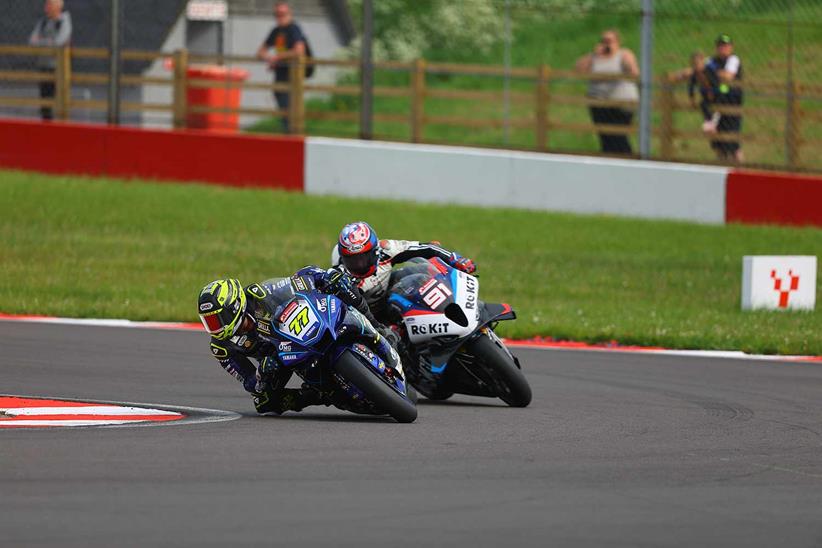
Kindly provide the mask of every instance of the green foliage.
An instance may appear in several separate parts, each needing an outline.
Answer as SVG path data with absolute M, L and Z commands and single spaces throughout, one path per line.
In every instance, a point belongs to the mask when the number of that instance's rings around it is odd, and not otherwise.
M 595 342 L 617 340 L 621 343 L 822 355 L 822 309 L 811 313 L 744 313 L 739 310 L 741 263 L 744 254 L 822 254 L 822 230 L 747 226 L 716 226 L 535 212 L 318 197 L 289 193 L 183 184 L 136 182 L 0 172 L 0 312 L 90 317 L 196 321 L 195 297 L 201 285 L 219 276 L 236 276 L 246 283 L 290 272 L 309 263 L 326 265 L 340 226 L 356 218 L 368 219 L 382 236 L 425 240 L 436 239 L 474 259 L 480 267 L 482 295 L 485 300 L 510 302 L 520 315 L 517 321 L 500 326 L 504 335 L 522 337 L 541 335 Z M 822 276 L 816 291 L 822 295 Z
M 441 2 L 398 0 L 380 0 L 374 3 L 374 34 L 373 49 L 375 60 L 388 59 L 406 61 L 425 56 L 435 51 L 443 51 L 455 55 L 471 56 L 478 52 L 486 53 L 503 38 L 497 9 L 492 0 L 473 0 L 469 2 Z M 362 0 L 349 1 L 353 14 L 361 14 Z M 355 56 L 359 50 L 360 42 L 357 38 L 349 50 Z

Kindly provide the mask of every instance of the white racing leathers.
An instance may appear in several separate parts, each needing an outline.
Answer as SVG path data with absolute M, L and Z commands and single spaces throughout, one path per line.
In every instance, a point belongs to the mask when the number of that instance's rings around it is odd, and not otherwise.
M 452 261 L 453 253 L 435 244 L 403 240 L 381 240 L 379 244 L 378 265 L 376 273 L 365 279 L 353 278 L 358 281 L 358 287 L 365 297 L 371 311 L 379 320 L 383 321 L 388 293 L 390 277 L 393 266 L 407 261 L 412 258 L 418 257 L 426 259 L 438 257 L 450 265 Z M 332 250 L 331 259 L 332 266 L 342 266 L 339 249 L 336 244 Z

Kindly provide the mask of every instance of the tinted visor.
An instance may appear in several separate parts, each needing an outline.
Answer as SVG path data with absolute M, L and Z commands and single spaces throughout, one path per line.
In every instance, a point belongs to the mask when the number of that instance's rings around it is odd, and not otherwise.
M 375 248 L 367 252 L 353 255 L 342 255 L 342 263 L 349 272 L 355 276 L 363 277 L 369 275 L 371 271 L 377 264 L 377 249 Z
M 230 324 L 234 318 L 235 314 L 223 307 L 219 312 L 206 315 L 200 315 L 201 322 L 209 333 L 213 335 L 219 335 L 225 326 Z

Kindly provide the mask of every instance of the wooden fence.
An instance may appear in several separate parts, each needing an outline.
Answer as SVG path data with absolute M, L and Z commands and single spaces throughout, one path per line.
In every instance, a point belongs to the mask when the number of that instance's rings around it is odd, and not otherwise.
M 634 110 L 637 103 L 591 99 L 578 92 L 561 94 L 552 89 L 557 82 L 585 83 L 594 80 L 627 80 L 624 76 L 591 75 L 547 66 L 508 68 L 497 66 L 426 62 L 420 59 L 409 63 L 377 62 L 374 69 L 404 72 L 409 75 L 407 86 L 374 86 L 374 97 L 403 97 L 409 100 L 408 114 L 374 113 L 373 121 L 407 124 L 410 142 L 434 142 L 425 138 L 425 128 L 431 124 L 481 129 L 506 127 L 532 133 L 527 149 L 540 151 L 556 150 L 549 145 L 551 133 L 635 135 L 638 126 L 583 123 L 559 119 L 558 110 L 572 108 L 585 110 L 589 107 L 613 107 Z M 338 95 L 359 96 L 360 85 L 334 85 L 314 84 L 304 78 L 306 64 L 357 70 L 358 61 L 298 58 L 292 61 L 288 83 L 229 81 L 221 82 L 189 77 L 188 67 L 202 63 L 232 64 L 261 63 L 253 56 L 201 56 L 180 49 L 171 53 L 126 50 L 121 53 L 123 61 L 145 61 L 168 60 L 173 67 L 167 78 L 122 74 L 120 83 L 125 86 L 171 86 L 171 103 L 122 102 L 123 111 L 157 111 L 170 113 L 174 128 L 185 127 L 188 114 L 212 112 L 280 117 L 287 116 L 290 133 L 305 134 L 307 120 L 331 120 L 359 124 L 359 112 L 310 111 L 306 109 L 305 94 L 315 92 Z M 108 59 L 108 50 L 91 48 L 48 48 L 10 45 L 0 45 L 0 56 L 54 57 L 56 69 L 52 72 L 25 70 L 0 70 L 0 82 L 55 82 L 54 99 L 0 96 L 0 107 L 51 107 L 56 119 L 68 119 L 73 109 L 107 110 L 107 101 L 72 98 L 71 90 L 74 85 L 108 85 L 108 73 L 72 72 L 72 61 L 79 59 Z M 782 94 L 786 107 L 762 106 L 717 106 L 721 114 L 768 117 L 775 127 L 783 128 L 784 150 L 783 161 L 771 162 L 764 166 L 794 169 L 821 168 L 802 164 L 801 148 L 822 146 L 821 140 L 803 138 L 802 125 L 822 122 L 822 111 L 807 111 L 800 106 L 800 97 L 822 99 L 821 86 L 801 86 L 796 83 L 753 81 L 747 80 L 739 85 L 747 91 Z M 682 141 L 717 141 L 773 144 L 774 137 L 751 132 L 704 135 L 700 130 L 677 127 L 677 112 L 692 111 L 692 106 L 680 98 L 682 86 L 666 74 L 655 83 L 653 136 L 655 159 L 682 160 L 676 144 Z M 288 113 L 266 108 L 187 105 L 187 88 L 225 87 L 288 93 L 290 100 Z M 426 113 L 426 99 L 445 99 L 500 104 L 504 101 L 527 109 L 528 115 L 503 118 L 430 115 Z M 452 89 L 428 85 L 428 75 L 510 77 L 519 84 L 506 92 L 486 89 Z M 697 129 L 694 118 L 688 123 Z

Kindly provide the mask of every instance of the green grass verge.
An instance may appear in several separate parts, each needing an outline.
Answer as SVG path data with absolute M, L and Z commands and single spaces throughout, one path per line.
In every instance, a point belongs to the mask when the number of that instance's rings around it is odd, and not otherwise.
M 231 275 L 246 283 L 290 272 L 308 263 L 326 264 L 338 230 L 347 221 L 367 218 L 383 237 L 434 239 L 475 259 L 480 266 L 482 297 L 489 301 L 505 300 L 515 305 L 520 319 L 502 327 L 504 335 L 519 337 L 542 335 L 590 341 L 608 341 L 685 348 L 740 349 L 757 352 L 822 354 L 822 313 L 744 313 L 739 310 L 741 259 L 744 254 L 822 254 L 822 230 L 747 226 L 717 226 L 506 210 L 344 199 L 258 190 L 241 190 L 202 185 L 152 183 L 0 172 L 0 311 L 82 317 L 122 317 L 135 319 L 196 321 L 195 301 L 198 288 L 215 277 Z

